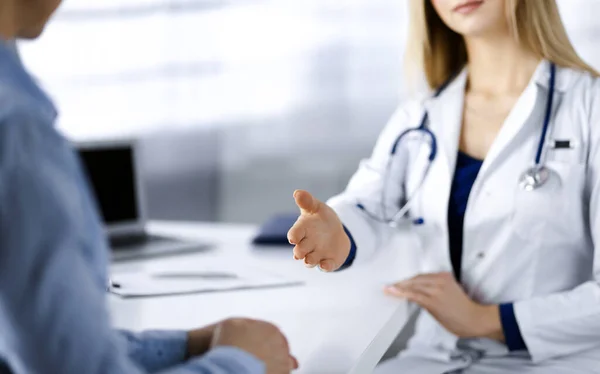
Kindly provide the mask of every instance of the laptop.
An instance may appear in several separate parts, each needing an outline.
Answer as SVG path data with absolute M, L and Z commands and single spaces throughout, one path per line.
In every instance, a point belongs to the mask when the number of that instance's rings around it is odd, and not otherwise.
M 168 237 L 150 234 L 147 230 L 147 219 L 143 187 L 137 151 L 138 144 L 135 140 L 112 141 L 76 143 L 75 145 L 96 198 L 110 243 L 113 261 L 126 260 L 154 256 L 161 256 L 208 250 L 211 246 L 205 243 L 186 241 Z

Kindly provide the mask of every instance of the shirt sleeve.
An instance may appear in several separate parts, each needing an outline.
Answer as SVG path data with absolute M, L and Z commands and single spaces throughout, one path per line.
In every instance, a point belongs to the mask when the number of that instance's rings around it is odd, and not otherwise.
M 160 374 L 239 374 L 264 374 L 266 369 L 264 364 L 248 353 L 239 349 L 232 347 L 221 347 L 211 351 L 200 359 L 194 360 L 168 371 L 160 372 Z
M 99 225 L 98 218 L 81 207 L 90 200 L 79 181 L 81 177 L 75 157 L 68 145 L 49 125 L 47 129 L 26 113 L 0 121 L 0 329 L 3 338 L 9 341 L 11 364 L 15 358 L 27 373 L 95 374 L 141 374 L 150 372 L 129 357 L 125 344 L 111 326 L 105 300 L 105 285 L 100 284 L 97 268 L 86 254 L 86 250 L 99 247 L 89 236 L 89 225 Z M 265 369 L 258 360 L 240 351 L 219 348 L 202 357 L 191 360 L 160 372 L 164 374 L 263 374 Z
M 129 357 L 150 374 L 184 364 L 186 359 L 188 334 L 186 331 L 147 331 L 136 333 L 119 329 L 119 334 L 125 339 Z M 188 365 L 210 373 L 243 373 L 247 372 L 258 373 L 264 371 L 263 364 L 251 355 L 239 349 L 231 347 L 223 347 L 213 350 L 196 362 Z M 205 371 L 212 366 L 212 371 Z
M 351 245 L 349 254 L 343 265 L 342 265 L 338 271 L 343 270 L 351 266 L 354 261 L 356 256 L 357 248 L 355 241 L 352 235 L 348 229 L 344 226 L 344 230 L 350 241 Z
M 513 304 L 511 302 L 506 304 L 501 304 L 499 307 L 502 326 L 507 346 L 510 352 L 517 351 L 528 350 L 522 336 L 518 323 L 515 316 Z
M 187 354 L 187 345 L 188 335 L 186 331 L 147 331 L 136 333 L 123 330 L 117 331 L 125 341 L 128 355 L 131 359 L 148 372 L 154 372 L 178 365 L 184 362 Z

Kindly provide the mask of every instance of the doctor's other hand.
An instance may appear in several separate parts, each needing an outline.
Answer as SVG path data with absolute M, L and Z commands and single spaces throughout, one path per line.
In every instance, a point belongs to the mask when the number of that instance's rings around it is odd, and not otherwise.
M 211 348 L 222 346 L 236 347 L 246 352 L 251 354 L 265 364 L 266 374 L 288 374 L 293 370 L 298 369 L 298 362 L 290 353 L 289 345 L 287 340 L 280 330 L 275 326 L 267 322 L 241 318 L 232 318 L 219 323 L 215 327 L 211 344 Z
M 295 246 L 293 251 L 295 260 L 304 260 L 305 266 L 312 267 L 318 266 L 323 270 L 328 272 L 335 271 L 343 265 L 349 255 L 351 243 L 337 214 L 331 207 L 315 198 L 309 193 L 298 189 L 294 194 L 294 199 L 301 212 L 300 216 L 288 233 L 288 241 Z
M 408 300 L 417 304 L 426 310 L 442 325 L 450 332 L 461 338 L 471 338 L 482 337 L 504 342 L 504 337 L 498 305 L 483 305 L 471 300 L 464 290 L 457 282 L 452 273 L 435 273 L 433 274 L 422 274 L 401 282 L 389 286 L 384 289 L 386 294 Z

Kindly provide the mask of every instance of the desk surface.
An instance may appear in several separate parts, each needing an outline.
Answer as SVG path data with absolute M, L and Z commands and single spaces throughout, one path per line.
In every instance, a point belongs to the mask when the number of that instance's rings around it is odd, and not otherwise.
M 301 367 L 298 373 L 370 373 L 405 324 L 409 315 L 409 304 L 385 296 L 382 291 L 384 285 L 409 276 L 410 264 L 402 250 L 390 250 L 382 253 L 370 263 L 333 274 L 322 273 L 315 269 L 306 269 L 301 263 L 293 261 L 290 249 L 274 248 L 253 248 L 249 243 L 256 228 L 252 226 L 237 225 L 182 223 L 154 223 L 149 227 L 152 232 L 178 237 L 213 242 L 216 248 L 209 252 L 112 264 L 112 272 L 164 268 L 177 268 L 178 264 L 188 264 L 217 260 L 274 270 L 304 281 L 304 285 L 284 288 L 262 289 L 151 298 L 123 299 L 113 295 L 108 298 L 115 327 L 135 330 L 150 329 L 190 329 L 202 326 L 230 317 L 247 317 L 267 320 L 279 326 L 288 338 L 293 353 L 299 360 Z M 411 245 L 395 243 L 403 247 Z

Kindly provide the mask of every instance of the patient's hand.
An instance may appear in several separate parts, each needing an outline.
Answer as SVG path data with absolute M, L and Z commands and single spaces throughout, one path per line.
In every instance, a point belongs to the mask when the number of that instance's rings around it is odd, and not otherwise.
M 461 338 L 485 337 L 504 342 L 504 337 L 499 312 L 499 307 L 495 305 L 481 305 L 470 299 L 451 273 L 420 274 L 405 281 L 389 286 L 385 289 L 386 294 L 408 300 L 417 304 L 428 311 L 433 317 L 449 331 Z
M 215 329 L 218 324 L 214 324 L 200 329 L 193 330 L 188 332 L 188 336 L 187 353 L 188 357 L 193 357 L 200 356 L 206 353 L 210 348 L 211 343 Z
M 298 362 L 290 353 L 288 341 L 277 327 L 269 323 L 261 321 L 246 319 L 228 319 L 218 324 L 214 331 L 211 347 L 226 346 L 232 346 L 244 350 L 264 362 L 267 374 L 288 374 L 293 370 L 298 368 Z
M 348 257 L 351 246 L 350 240 L 343 227 L 342 223 L 333 209 L 324 203 L 315 198 L 308 192 L 299 190 L 294 193 L 295 201 L 301 212 L 300 216 L 288 233 L 288 241 L 295 246 L 294 251 L 294 260 L 304 260 L 305 266 L 312 267 L 318 266 L 325 271 L 334 271 L 341 267 Z

